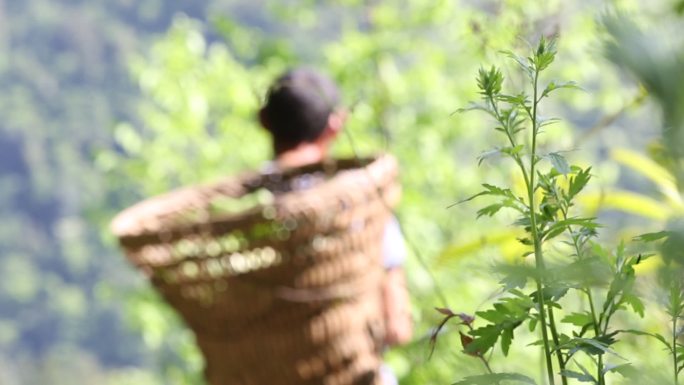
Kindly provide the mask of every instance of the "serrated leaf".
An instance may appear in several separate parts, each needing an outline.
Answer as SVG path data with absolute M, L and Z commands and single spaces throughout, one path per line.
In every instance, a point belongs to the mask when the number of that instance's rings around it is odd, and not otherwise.
M 609 345 L 604 342 L 597 340 L 603 338 L 604 340 L 609 336 L 602 336 L 594 338 L 576 338 L 575 340 L 581 343 L 581 344 L 585 344 L 590 346 L 596 349 L 596 350 L 589 350 L 582 348 L 588 353 L 593 354 L 597 354 L 597 350 L 604 353 L 608 353 L 620 358 L 626 361 L 626 359 L 613 350 L 609 348 Z
M 564 370 L 560 372 L 560 374 L 568 378 L 572 378 L 577 380 L 580 382 L 588 382 L 595 383 L 597 382 L 592 375 L 588 374 L 585 374 L 569 370 Z
M 467 198 L 450 205 L 447 207 L 452 207 L 456 205 L 470 201 L 478 197 L 487 195 L 494 196 L 500 196 L 504 197 L 509 198 L 514 201 L 519 201 L 519 199 L 512 193 L 510 189 L 504 188 L 489 184 L 481 184 L 486 189 L 483 191 L 481 191 Z
M 514 329 L 511 327 L 509 327 L 504 329 L 501 335 L 501 346 L 502 352 L 504 356 L 508 356 L 510 346 L 514 337 Z
M 543 296 L 545 301 L 551 306 L 553 306 L 553 302 L 557 301 L 564 297 L 567 293 L 570 287 L 560 286 L 547 286 L 542 289 Z M 537 291 L 534 291 L 528 296 L 533 299 L 536 303 L 538 298 Z
M 590 324 L 593 324 L 593 320 L 591 314 L 586 312 L 582 313 L 572 313 L 564 317 L 561 321 L 563 323 L 568 323 L 579 327 L 583 327 Z
M 505 314 L 495 309 L 488 309 L 490 310 L 476 312 L 476 316 L 495 324 L 502 323 L 506 318 Z
M 568 201 L 572 200 L 586 185 L 591 177 L 590 173 L 591 167 L 584 170 L 580 170 L 577 174 L 570 178 L 568 190 Z
M 511 95 L 504 94 L 500 94 L 496 96 L 497 100 L 516 105 L 520 105 L 523 106 L 525 105 L 527 101 L 527 97 L 525 94 Z
M 491 195 L 508 196 L 512 193 L 511 192 L 510 189 L 504 188 L 499 187 L 494 185 L 485 183 L 481 186 L 485 187 L 487 193 Z
M 623 302 L 629 304 L 632 308 L 634 312 L 638 314 L 641 318 L 643 318 L 645 314 L 645 307 L 641 299 L 634 295 L 630 294 L 625 294 L 622 298 Z
M 486 215 L 490 217 L 497 213 L 500 209 L 504 207 L 504 205 L 500 203 L 495 203 L 497 204 L 492 204 L 481 209 L 477 211 L 477 218 L 479 218 Z
M 548 240 L 552 239 L 557 236 L 561 235 L 565 230 L 568 227 L 557 226 L 559 227 L 551 228 L 547 231 L 543 233 L 543 240 Z
M 501 327 L 494 325 L 488 325 L 471 331 L 471 335 L 475 338 L 465 348 L 466 353 L 481 354 L 485 353 L 495 345 L 501 333 Z
M 478 87 L 481 91 L 480 93 L 488 97 L 492 97 L 500 92 L 504 78 L 499 69 L 494 66 L 492 66 L 489 71 L 485 70 L 484 68 L 480 68 L 478 73 L 478 77 L 477 81 Z
M 521 384 L 536 385 L 534 380 L 521 374 L 513 373 L 496 373 L 492 374 L 487 374 L 467 377 L 460 381 L 453 384 L 454 385 L 494 385 L 498 384 L 503 385 L 507 383 L 514 384 Z
M 529 279 L 534 279 L 539 276 L 538 271 L 535 267 L 524 264 L 499 264 L 495 266 L 494 271 L 497 275 L 503 275 L 502 284 L 506 285 L 506 289 L 508 290 L 516 288 L 523 288 Z

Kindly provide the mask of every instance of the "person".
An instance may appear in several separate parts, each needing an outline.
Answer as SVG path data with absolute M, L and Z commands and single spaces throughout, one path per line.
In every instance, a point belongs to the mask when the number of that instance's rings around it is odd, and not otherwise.
M 296 68 L 281 75 L 270 87 L 265 102 L 258 115 L 261 125 L 269 132 L 272 139 L 274 159 L 272 166 L 279 168 L 292 168 L 320 162 L 328 156 L 330 147 L 343 128 L 348 113 L 340 105 L 340 97 L 338 89 L 333 80 L 319 72 L 309 68 Z M 410 314 L 410 305 L 403 266 L 406 255 L 404 241 L 397 220 L 393 217 L 385 228 L 383 243 L 383 259 L 385 271 L 382 287 L 383 312 L 385 320 L 385 345 L 392 346 L 408 342 L 412 336 L 412 322 Z M 381 372 L 385 384 L 397 383 L 384 365 Z

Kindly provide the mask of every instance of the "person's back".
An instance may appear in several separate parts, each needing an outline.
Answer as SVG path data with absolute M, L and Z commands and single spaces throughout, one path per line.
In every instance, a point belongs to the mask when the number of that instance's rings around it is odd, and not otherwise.
M 274 154 L 274 161 L 271 167 L 286 168 L 297 167 L 312 163 L 317 163 L 326 159 L 330 146 L 343 127 L 347 112 L 340 107 L 340 99 L 339 92 L 334 82 L 320 73 L 311 69 L 299 68 L 287 72 L 278 78 L 270 88 L 264 105 L 259 112 L 259 119 L 264 128 L 271 134 Z M 385 228 L 383 243 L 383 254 L 385 273 L 382 286 L 383 310 L 385 321 L 385 344 L 389 346 L 408 342 L 412 335 L 412 324 L 409 299 L 405 284 L 403 265 L 406 254 L 403 237 L 396 219 L 392 218 Z M 393 381 L 384 369 L 385 384 Z

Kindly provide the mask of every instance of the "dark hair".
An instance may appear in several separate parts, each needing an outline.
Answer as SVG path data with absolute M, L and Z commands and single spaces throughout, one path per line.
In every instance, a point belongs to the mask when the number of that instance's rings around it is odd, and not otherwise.
M 326 76 L 314 70 L 306 68 L 300 68 L 291 70 L 280 76 L 269 89 L 265 104 L 261 110 L 262 117 L 265 127 L 271 132 L 275 144 L 279 147 L 293 147 L 303 142 L 311 142 L 316 140 L 322 133 L 327 124 L 328 118 L 339 102 L 339 92 L 334 82 Z

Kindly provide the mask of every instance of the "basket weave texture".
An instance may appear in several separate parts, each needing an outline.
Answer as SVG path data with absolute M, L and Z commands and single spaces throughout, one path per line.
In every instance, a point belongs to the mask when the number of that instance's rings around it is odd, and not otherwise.
M 112 221 L 112 228 L 129 260 L 146 274 L 154 286 L 179 313 L 194 332 L 206 362 L 205 375 L 210 385 L 313 384 L 336 385 L 361 384 L 379 384 L 378 371 L 384 331 L 379 289 L 383 272 L 381 252 L 384 230 L 400 194 L 395 159 L 387 154 L 370 159 L 339 160 L 283 171 L 247 174 L 208 185 L 190 187 L 146 200 L 122 212 Z M 240 208 L 241 200 L 250 200 L 255 204 Z

